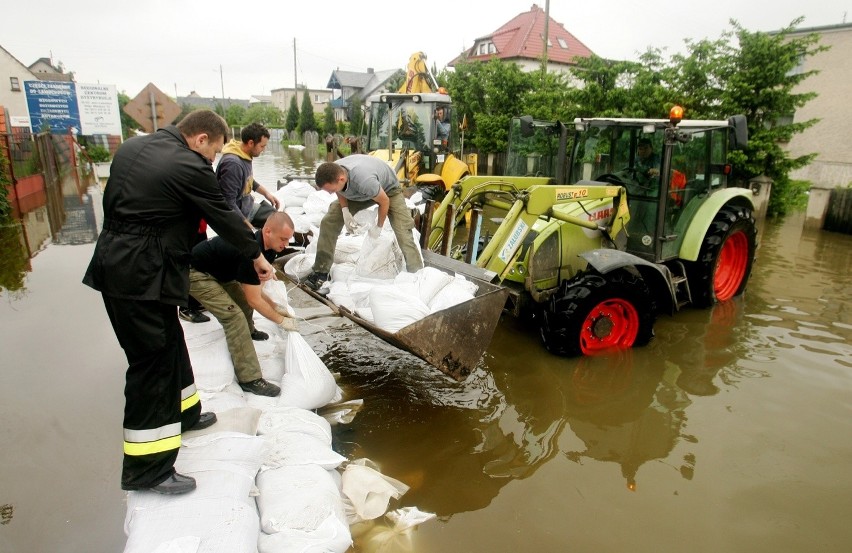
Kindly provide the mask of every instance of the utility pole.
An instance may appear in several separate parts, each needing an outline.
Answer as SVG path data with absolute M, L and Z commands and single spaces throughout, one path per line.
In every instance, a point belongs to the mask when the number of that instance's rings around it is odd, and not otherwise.
M 549 29 L 549 0 L 545 0 L 545 15 L 544 30 L 543 45 L 542 68 L 542 78 L 547 73 L 548 55 Z
M 225 98 L 224 89 L 223 74 L 222 70 L 222 66 L 220 63 L 220 75 L 221 91 L 223 106 L 223 110 L 227 109 Z
M 299 105 L 298 99 L 297 76 L 297 64 L 296 43 L 296 39 L 294 36 L 293 45 L 294 67 L 294 96 L 296 100 L 296 105 Z

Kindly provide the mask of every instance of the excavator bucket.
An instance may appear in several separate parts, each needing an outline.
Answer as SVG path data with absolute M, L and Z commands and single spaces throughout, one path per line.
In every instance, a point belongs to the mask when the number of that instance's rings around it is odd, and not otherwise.
M 303 285 L 299 284 L 301 289 L 339 314 L 348 318 L 393 346 L 413 354 L 458 381 L 464 381 L 476 366 L 490 343 L 508 296 L 508 289 L 490 283 L 496 274 L 424 251 L 425 264 L 452 274 L 455 268 L 464 269 L 464 277 L 478 284 L 478 291 L 473 299 L 430 315 L 393 333 L 389 333 L 345 308 L 337 305 Z

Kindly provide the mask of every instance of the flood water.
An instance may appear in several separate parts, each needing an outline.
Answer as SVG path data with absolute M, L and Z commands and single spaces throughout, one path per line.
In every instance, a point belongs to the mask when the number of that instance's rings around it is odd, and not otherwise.
M 512 319 L 503 320 L 481 365 L 465 383 L 450 382 L 434 369 L 350 324 L 307 337 L 331 370 L 339 373 L 347 399 L 363 398 L 365 405 L 350 425 L 335 427 L 335 448 L 350 458 L 366 457 L 412 488 L 394 506 L 413 506 L 439 516 L 383 551 L 452 552 L 580 551 L 847 552 L 852 546 L 852 344 L 852 236 L 802 229 L 802 216 L 766 223 L 750 285 L 744 297 L 709 310 L 688 310 L 658 319 L 655 337 L 647 347 L 595 358 L 563 359 L 546 353 L 534 332 Z M 4 231 L 0 304 L 0 553 L 120 551 L 123 547 L 124 493 L 119 488 L 125 358 L 116 342 L 98 295 L 79 283 L 92 252 L 100 196 L 97 188 L 70 178 L 28 209 L 24 233 Z M 274 147 L 255 161 L 255 176 L 268 187 L 287 174 L 311 174 L 316 161 L 302 155 L 303 168 L 291 153 Z M 356 538 L 358 552 L 379 551 L 369 536 Z M 16 242 L 33 255 L 15 255 Z

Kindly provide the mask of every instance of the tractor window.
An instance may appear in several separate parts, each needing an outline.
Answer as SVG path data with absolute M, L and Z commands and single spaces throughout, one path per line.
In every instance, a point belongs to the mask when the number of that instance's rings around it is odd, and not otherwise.
M 664 233 L 668 236 L 675 236 L 676 240 L 671 240 L 663 243 L 663 258 L 676 257 L 680 248 L 688 217 L 682 218 L 683 214 L 694 212 L 685 208 L 693 201 L 700 202 L 705 195 L 711 182 L 709 167 L 711 132 L 695 132 L 689 142 L 672 145 L 671 165 L 668 177 L 668 193 L 665 199 L 666 209 L 664 223 Z

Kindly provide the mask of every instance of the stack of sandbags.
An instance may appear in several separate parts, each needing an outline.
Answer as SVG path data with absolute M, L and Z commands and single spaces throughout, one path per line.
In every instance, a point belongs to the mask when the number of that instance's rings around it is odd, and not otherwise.
M 218 432 L 193 438 L 184 439 L 175 467 L 178 472 L 194 477 L 198 488 L 189 494 L 174 496 L 164 496 L 149 491 L 129 492 L 125 524 L 125 531 L 128 537 L 124 553 L 149 553 L 155 551 L 184 551 L 212 553 L 231 553 L 235 551 L 253 551 L 257 546 L 259 535 L 258 513 L 251 495 L 267 443 L 263 438 L 230 432 Z

